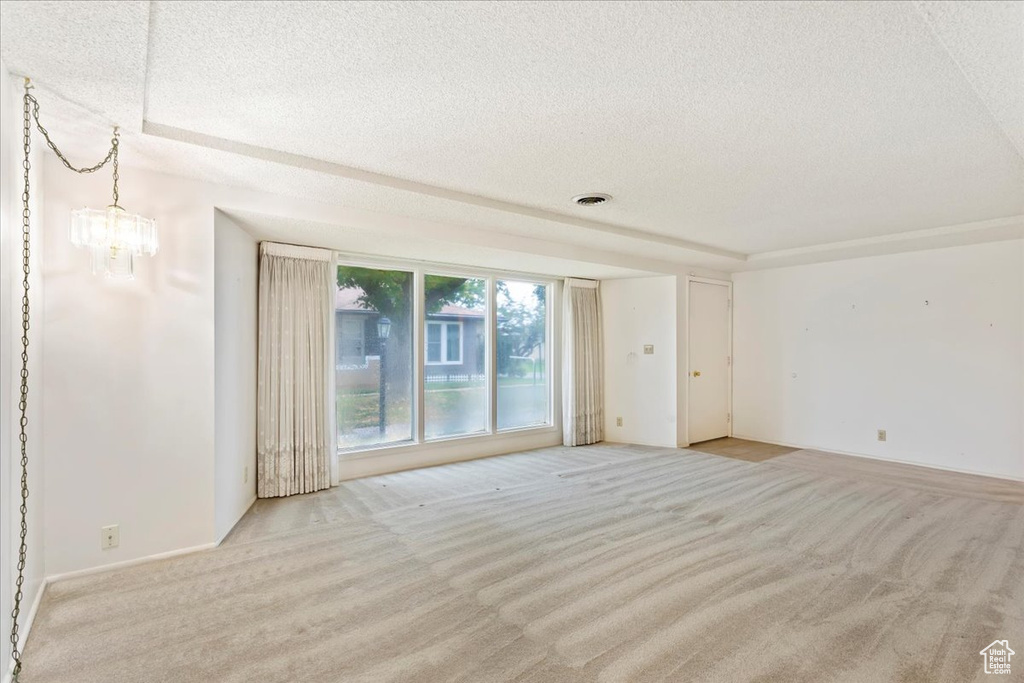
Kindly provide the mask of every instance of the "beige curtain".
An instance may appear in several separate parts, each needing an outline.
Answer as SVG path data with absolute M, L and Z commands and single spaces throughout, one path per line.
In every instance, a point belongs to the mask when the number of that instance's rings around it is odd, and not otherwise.
M 604 432 L 603 353 L 599 282 L 587 280 L 566 279 L 563 294 L 563 354 L 562 358 L 563 378 L 562 384 L 563 406 L 563 443 L 568 446 L 591 444 L 603 440 Z
M 330 487 L 330 403 L 328 395 L 330 363 L 330 326 L 332 318 L 334 284 L 334 259 L 332 251 L 263 242 L 260 249 L 258 368 L 258 434 L 257 493 L 260 498 L 285 496 L 316 491 Z

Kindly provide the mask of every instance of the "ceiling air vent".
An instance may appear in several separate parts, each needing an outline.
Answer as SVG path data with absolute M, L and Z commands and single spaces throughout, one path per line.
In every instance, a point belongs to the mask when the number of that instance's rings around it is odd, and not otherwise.
M 575 204 L 582 206 L 593 206 L 605 203 L 613 198 L 610 195 L 601 193 L 588 193 L 573 197 L 572 200 Z

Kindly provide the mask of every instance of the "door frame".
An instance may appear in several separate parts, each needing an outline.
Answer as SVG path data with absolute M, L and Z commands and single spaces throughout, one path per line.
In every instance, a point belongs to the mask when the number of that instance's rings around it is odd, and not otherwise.
M 685 304 L 686 355 L 685 364 L 684 404 L 686 424 L 686 446 L 690 446 L 690 421 L 689 416 L 691 367 L 690 350 L 691 352 L 690 307 L 691 287 L 693 283 L 700 283 L 727 287 L 729 304 L 728 309 L 728 376 L 727 385 L 728 407 L 728 428 L 727 437 L 733 437 L 733 369 L 735 359 L 733 349 L 733 284 L 731 280 L 726 280 L 689 275 L 686 279 Z

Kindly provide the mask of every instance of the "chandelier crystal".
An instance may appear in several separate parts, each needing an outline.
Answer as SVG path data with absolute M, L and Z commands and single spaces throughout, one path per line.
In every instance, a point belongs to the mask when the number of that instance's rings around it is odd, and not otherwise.
M 116 279 L 134 279 L 134 257 L 141 255 L 154 255 L 159 247 L 156 221 L 136 214 L 130 214 L 114 203 L 103 210 L 84 208 L 72 211 L 69 237 L 73 245 L 90 249 L 92 256 L 92 274 L 104 273 L 108 277 Z

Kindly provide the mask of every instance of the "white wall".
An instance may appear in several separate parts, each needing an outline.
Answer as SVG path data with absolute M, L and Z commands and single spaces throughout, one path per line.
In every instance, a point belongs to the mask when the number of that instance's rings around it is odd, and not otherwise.
M 590 261 L 598 272 L 623 268 L 657 270 L 666 263 L 594 250 L 574 249 L 575 261 L 566 259 L 564 245 L 533 238 L 518 238 L 376 212 L 205 183 L 132 168 L 133 138 L 129 134 L 121 142 L 121 202 L 127 209 L 158 218 L 162 245 L 156 257 L 139 259 L 135 283 L 115 283 L 90 275 L 88 254 L 67 244 L 68 211 L 73 207 L 107 205 L 111 178 L 105 171 L 86 176 L 72 174 L 46 154 L 47 256 L 43 266 L 47 295 L 43 324 L 54 343 L 46 346 L 45 414 L 57 416 L 48 427 L 44 444 L 48 486 L 45 509 L 48 576 L 212 544 L 223 534 L 252 491 L 250 482 L 241 481 L 238 468 L 247 446 L 226 445 L 246 431 L 240 415 L 218 407 L 218 390 L 235 382 L 217 360 L 218 333 L 224 350 L 230 325 L 216 313 L 217 298 L 215 209 L 221 209 L 253 236 L 373 253 L 372 248 L 400 242 L 441 245 L 465 259 L 474 254 L 500 258 L 505 268 L 530 263 L 541 273 L 565 266 L 572 275 L 587 276 Z M 414 446 L 361 457 L 346 457 L 339 465 L 339 477 L 349 478 L 561 443 L 557 424 L 554 429 Z M 99 544 L 100 526 L 121 524 L 121 547 L 103 552 Z M 667 338 L 658 344 L 657 363 L 668 361 L 664 350 L 679 342 Z M 675 445 L 660 423 L 655 441 Z M 230 425 L 216 429 L 222 416 Z
M 111 177 L 104 171 L 87 176 L 71 174 L 50 154 L 45 161 L 46 215 L 44 274 L 48 295 L 41 319 L 49 340 L 42 353 L 46 369 L 43 410 L 48 419 L 45 440 L 47 490 L 45 503 L 47 575 L 51 575 L 214 543 L 214 245 L 213 212 L 210 200 L 199 183 L 121 168 L 121 203 L 126 209 L 158 219 L 161 245 L 157 256 L 138 259 L 135 282 L 118 282 L 91 275 L 88 252 L 72 247 L 66 235 L 70 209 L 84 206 L 103 207 L 109 202 Z M 120 547 L 101 551 L 100 527 L 120 524 Z
M 862 455 L 1024 480 L 1024 241 L 1019 240 L 735 274 L 734 434 L 739 437 Z M 876 429 L 887 429 L 887 442 L 876 441 Z
M 605 436 L 608 441 L 675 447 L 678 441 L 677 418 L 678 357 L 677 330 L 677 278 L 673 276 L 602 281 L 601 286 L 605 366 Z M 654 345 L 654 355 L 644 355 L 643 345 Z M 616 417 L 623 417 L 623 427 L 616 426 Z
M 106 205 L 110 191 L 109 174 L 73 175 L 48 155 L 45 164 L 47 204 L 45 279 L 48 294 L 41 322 L 55 341 L 44 350 L 47 370 L 45 413 L 56 416 L 45 433 L 46 473 L 51 479 L 45 510 L 47 576 L 51 576 L 216 543 L 252 492 L 253 469 L 248 482 L 241 481 L 239 468 L 245 447 L 224 446 L 233 438 L 243 441 L 242 414 L 217 408 L 218 378 L 222 390 L 233 382 L 228 376 L 243 365 L 222 368 L 217 361 L 217 328 L 224 350 L 232 322 L 217 319 L 216 208 L 278 216 L 297 225 L 328 224 L 332 219 L 367 227 L 382 239 L 400 239 L 409 221 L 320 203 L 263 194 L 121 166 L 121 202 L 127 209 L 157 218 L 162 246 L 156 256 L 138 259 L 136 281 L 118 284 L 90 274 L 88 254 L 69 245 L 67 238 L 68 213 L 72 207 Z M 413 446 L 370 456 L 346 458 L 339 466 L 342 479 L 558 444 L 558 425 L 550 430 Z M 121 525 L 120 548 L 100 550 L 100 527 L 110 524 Z M 241 292 L 248 273 L 233 285 Z M 122 157 L 131 149 L 130 140 L 122 144 Z M 223 415 L 225 431 L 216 429 Z
M 0 486 L 0 662 L 0 672 L 6 680 L 11 650 L 9 638 L 20 529 L 20 468 L 19 411 L 21 355 L 21 238 L 22 142 L 20 81 L 12 79 L 5 65 L 0 61 L 0 179 Z M 27 426 L 30 494 L 27 503 L 28 551 L 19 624 L 22 637 L 27 635 L 34 607 L 41 591 L 44 573 L 43 513 L 44 509 L 43 426 L 42 400 L 43 390 L 43 308 L 41 199 L 44 193 L 39 180 L 40 141 L 37 134 L 32 159 L 32 248 L 30 286 L 30 303 L 33 316 L 30 332 L 29 366 L 30 376 Z
M 217 540 L 223 539 L 256 498 L 256 422 L 258 242 L 221 211 L 216 211 L 214 219 L 215 305 L 215 531 Z

